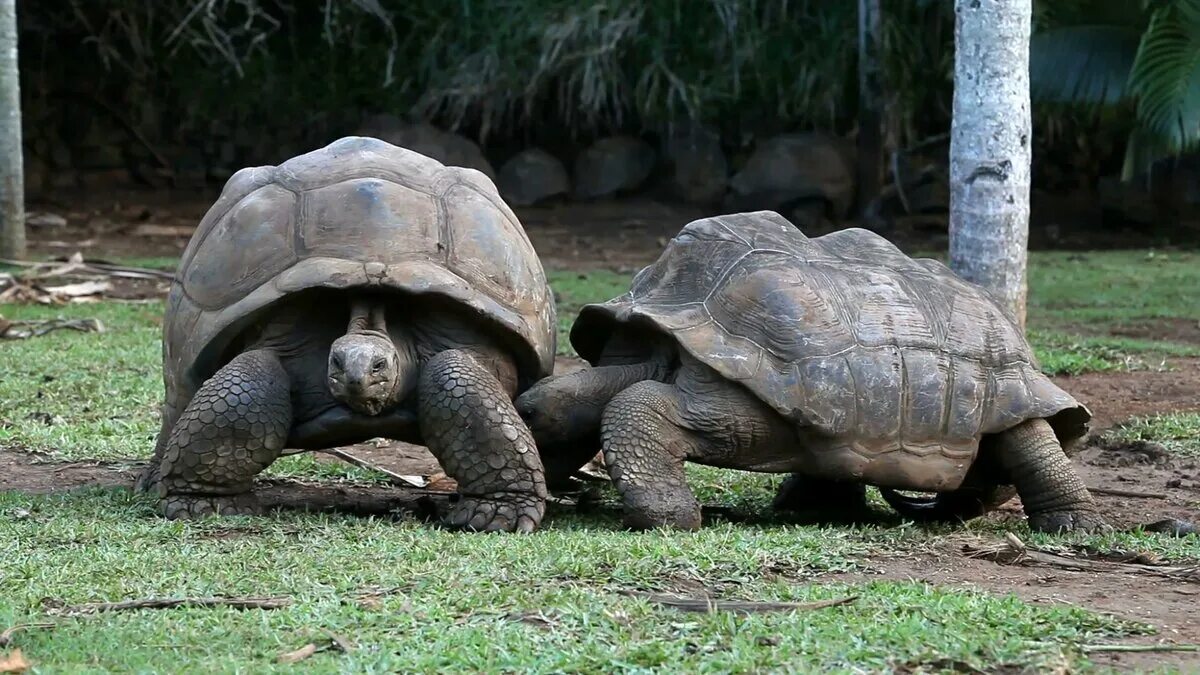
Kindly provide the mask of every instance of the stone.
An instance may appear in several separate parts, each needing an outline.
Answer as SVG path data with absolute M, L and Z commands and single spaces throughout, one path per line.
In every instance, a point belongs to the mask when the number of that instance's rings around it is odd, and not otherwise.
M 362 136 L 370 136 L 425 155 L 447 165 L 474 169 L 483 173 L 491 180 L 496 180 L 496 172 L 478 145 L 464 136 L 439 129 L 427 123 L 408 123 L 393 115 L 383 114 L 373 116 L 364 121 L 356 134 Z
M 634 190 L 645 182 L 653 170 L 656 158 L 654 149 L 642 140 L 629 136 L 613 136 L 596 141 L 576 158 L 574 169 L 574 195 L 581 199 L 594 199 Z
M 516 154 L 501 166 L 497 180 L 497 186 L 503 198 L 512 206 L 530 206 L 555 196 L 570 193 L 570 179 L 564 164 L 551 154 L 538 148 L 530 148 Z
M 719 134 L 707 127 L 695 124 L 686 124 L 674 128 L 665 135 L 663 146 L 663 155 L 671 170 L 669 187 L 675 197 L 692 204 L 714 204 L 720 202 L 728 186 L 728 163 L 722 148 Z
M 736 210 L 785 210 L 792 205 L 815 198 L 827 203 L 830 217 L 840 220 L 848 214 L 855 196 L 855 177 L 854 152 L 849 143 L 835 136 L 813 132 L 780 134 L 759 143 L 742 169 L 731 179 L 731 193 L 727 205 Z

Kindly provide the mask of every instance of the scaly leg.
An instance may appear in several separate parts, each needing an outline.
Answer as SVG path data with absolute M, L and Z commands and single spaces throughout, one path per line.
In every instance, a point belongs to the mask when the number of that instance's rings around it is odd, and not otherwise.
M 418 415 L 421 432 L 427 445 L 448 475 L 458 482 L 461 497 L 448 518 L 449 525 L 477 531 L 510 531 L 531 532 L 538 527 L 544 514 L 547 492 L 543 467 L 530 432 L 515 410 L 511 399 L 494 373 L 466 350 L 450 349 L 432 356 L 423 367 L 419 383 Z
M 533 434 L 550 485 L 566 484 L 575 472 L 593 458 L 600 449 L 601 418 L 605 407 L 616 394 L 638 382 L 662 377 L 665 367 L 655 363 L 646 363 L 593 367 L 567 374 L 549 377 L 538 382 L 516 399 L 516 409 Z
M 266 349 L 241 353 L 203 384 L 179 418 L 172 430 L 154 476 L 149 477 L 149 486 L 158 492 L 162 514 L 170 519 L 206 516 L 214 513 L 245 514 L 258 512 L 257 501 L 251 491 L 253 478 L 278 457 L 287 439 L 292 417 L 289 379 L 276 355 Z
M 1020 497 L 1031 528 L 1041 532 L 1080 531 L 1093 531 L 1109 529 L 1108 525 L 1098 511 L 1085 485 L 1074 470 L 1050 426 L 1044 419 L 1034 419 L 1001 433 L 997 457 L 1010 476 Z
M 606 467 L 623 500 L 625 526 L 636 529 L 649 529 L 662 526 L 691 530 L 698 529 L 701 523 L 701 507 L 687 484 L 684 463 L 690 454 L 696 453 L 700 439 L 691 431 L 680 426 L 681 414 L 677 390 L 670 384 L 645 381 L 633 385 L 614 397 L 604 411 L 601 432 Z

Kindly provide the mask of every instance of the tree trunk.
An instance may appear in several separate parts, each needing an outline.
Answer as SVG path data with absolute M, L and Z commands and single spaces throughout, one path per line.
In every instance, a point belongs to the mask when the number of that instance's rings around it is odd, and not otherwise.
M 0 0 L 0 258 L 23 258 L 26 254 L 22 139 L 17 50 L 16 0 Z
M 950 265 L 958 275 L 991 291 L 1023 328 L 1025 321 L 1026 272 L 1031 164 L 1031 123 L 1029 81 L 1029 46 L 1032 16 L 1032 0 L 955 0 L 955 66 L 950 158 Z
M 883 93 L 881 83 L 880 53 L 881 47 L 881 13 L 880 0 L 858 0 L 858 110 L 856 211 L 861 218 L 870 204 L 880 193 L 884 172 L 884 144 L 882 124 Z

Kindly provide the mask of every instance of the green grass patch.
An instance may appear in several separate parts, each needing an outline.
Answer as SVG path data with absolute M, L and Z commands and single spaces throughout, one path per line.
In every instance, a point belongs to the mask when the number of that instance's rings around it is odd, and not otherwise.
M 570 344 L 569 335 L 570 329 L 581 308 L 587 304 L 607 301 L 628 291 L 633 276 L 608 270 L 591 270 L 579 272 L 566 270 L 552 270 L 547 273 L 548 281 L 554 291 L 558 315 L 558 338 L 557 347 L 559 355 L 575 355 L 574 351 Z
M 1200 296 L 1194 291 L 1200 284 L 1200 253 L 1180 251 L 1127 250 L 1098 252 L 1038 252 L 1030 255 L 1029 278 L 1029 324 L 1038 328 L 1069 326 L 1083 327 L 1102 333 L 1113 328 L 1131 327 L 1152 319 L 1200 319 Z
M 1134 418 L 1125 422 L 1109 432 L 1108 436 L 1114 440 L 1135 441 L 1151 441 L 1160 443 L 1176 455 L 1200 458 L 1200 412 L 1174 412 Z
M 39 338 L 0 342 L 0 446 L 16 446 L 53 452 L 66 459 L 94 458 L 105 459 L 147 456 L 158 432 L 160 404 L 163 396 L 161 342 L 162 303 L 134 304 L 104 302 L 65 307 L 26 305 L 0 305 L 0 314 L 11 320 L 51 319 L 62 316 L 99 319 L 107 329 L 102 334 L 59 330 Z
M 1200 345 L 1190 345 L 1131 338 L 1100 336 L 1084 336 L 1052 331 L 1030 329 L 1029 339 L 1042 370 L 1051 375 L 1065 374 L 1076 375 L 1086 372 L 1095 372 L 1161 369 L 1168 367 L 1168 357 L 1200 357 Z
M 476 671 L 603 672 L 669 668 L 689 672 L 740 672 L 769 670 L 882 669 L 953 658 L 977 665 L 1010 664 L 1034 668 L 1064 661 L 1079 669 L 1087 664 L 1073 646 L 1145 631 L 1139 626 L 1069 607 L 1034 607 L 1011 597 L 897 581 L 854 585 L 821 582 L 822 573 L 855 569 L 870 545 L 848 529 L 714 525 L 696 533 L 622 533 L 610 519 L 558 514 L 534 537 L 456 534 L 411 521 L 284 513 L 262 518 L 234 518 L 187 523 L 162 521 L 154 516 L 147 500 L 122 491 L 91 491 L 61 496 L 0 495 L 0 538 L 12 544 L 0 549 L 0 626 L 47 620 L 43 597 L 69 604 L 142 598 L 226 595 L 291 597 L 293 604 L 277 611 L 214 609 L 143 610 L 55 620 L 56 628 L 18 633 L 17 646 L 43 670 L 265 672 L 284 669 L 275 657 L 312 641 L 324 645 L 328 629 L 355 642 L 352 653 L 322 652 L 294 668 L 313 672 L 426 672 L 446 669 Z M 719 597 L 807 602 L 855 595 L 853 604 L 822 610 L 741 615 L 679 613 L 618 593 L 630 589 L 696 593 L 700 585 Z M 362 595 L 387 589 L 369 602 Z

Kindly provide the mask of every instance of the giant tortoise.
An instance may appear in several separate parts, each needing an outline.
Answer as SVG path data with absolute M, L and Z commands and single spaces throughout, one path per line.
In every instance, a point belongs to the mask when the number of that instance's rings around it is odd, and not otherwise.
M 487 178 L 477 171 L 447 166 L 422 155 L 372 138 L 348 137 L 275 166 L 242 169 L 232 177 L 188 244 L 169 294 L 163 337 L 165 398 L 157 447 L 139 485 L 158 491 L 162 512 L 169 518 L 256 511 L 251 480 L 286 450 L 323 448 L 383 437 L 426 444 L 458 485 L 461 497 L 448 516 L 449 524 L 475 530 L 534 530 L 544 514 L 546 487 L 543 467 L 528 429 L 513 408 L 512 398 L 553 369 L 556 313 L 542 267 L 521 225 Z
M 592 368 L 540 381 L 516 401 L 544 454 L 561 453 L 582 464 L 598 445 L 624 503 L 627 526 L 698 528 L 701 509 L 685 482 L 684 461 L 761 472 L 791 472 L 776 501 L 779 506 L 820 505 L 842 509 L 865 503 L 864 485 L 880 486 L 889 502 L 907 515 L 946 519 L 974 517 L 1019 493 L 1031 527 L 1043 531 L 1107 528 L 1063 448 L 1085 433 L 1091 412 L 1042 374 L 1020 328 L 986 291 L 957 277 L 941 262 L 907 257 L 886 240 L 864 229 L 847 229 L 810 240 L 775 212 L 763 211 L 703 219 L 688 224 L 653 263 L 636 275 L 629 292 L 608 302 L 584 306 L 570 331 L 571 343 Z M 900 489 L 938 493 L 933 498 L 905 497 Z

